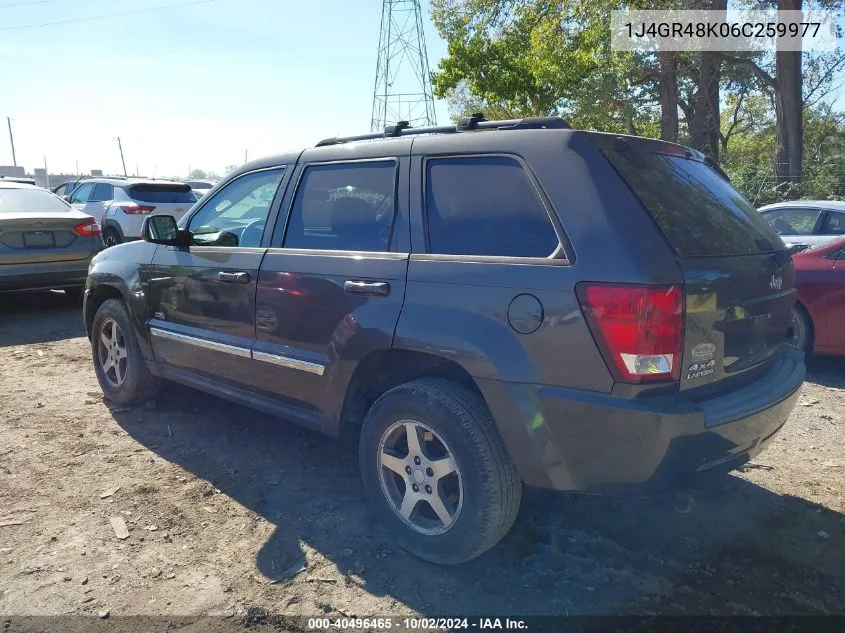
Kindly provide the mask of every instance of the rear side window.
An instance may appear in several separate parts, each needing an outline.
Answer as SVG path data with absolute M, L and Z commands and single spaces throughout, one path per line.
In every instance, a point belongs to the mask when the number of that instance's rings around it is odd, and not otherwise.
M 821 211 L 817 209 L 805 208 L 778 208 L 780 209 L 767 210 L 763 214 L 774 230 L 780 235 L 812 235 L 819 218 Z
M 100 183 L 95 185 L 91 201 L 107 201 L 113 199 L 113 188 L 111 184 Z
M 180 184 L 176 184 L 172 185 L 164 184 L 140 184 L 127 187 L 127 192 L 130 197 L 136 201 L 152 203 L 177 203 L 192 204 L 196 201 L 196 197 L 188 185 Z
M 434 159 L 427 162 L 426 195 L 426 212 L 430 252 L 435 254 L 513 257 L 548 257 L 557 249 L 559 242 L 548 214 L 528 176 L 518 161 L 510 157 L 492 156 L 477 156 L 460 158 Z
M 396 164 L 392 161 L 317 165 L 306 168 L 296 194 L 284 243 L 285 248 L 384 252 L 388 250 L 395 212 Z
M 733 188 L 731 184 L 703 163 L 685 158 L 657 153 L 629 150 L 620 151 L 608 150 L 605 154 L 651 215 L 679 257 L 733 256 L 773 252 L 784 248 L 783 243 L 760 213 Z

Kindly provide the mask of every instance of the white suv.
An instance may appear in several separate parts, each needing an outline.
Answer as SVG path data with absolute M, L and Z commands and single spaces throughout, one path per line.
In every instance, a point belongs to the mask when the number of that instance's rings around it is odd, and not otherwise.
M 73 191 L 69 200 L 70 204 L 97 219 L 101 224 L 105 246 L 112 246 L 127 241 L 139 239 L 141 235 L 141 226 L 145 217 L 149 215 L 170 215 L 179 219 L 191 208 L 198 198 L 187 184 L 163 180 L 107 177 L 85 179 Z

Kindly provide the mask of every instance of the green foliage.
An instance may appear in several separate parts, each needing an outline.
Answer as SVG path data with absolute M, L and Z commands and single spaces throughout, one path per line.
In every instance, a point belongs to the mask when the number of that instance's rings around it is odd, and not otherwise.
M 830 105 L 804 109 L 804 180 L 798 185 L 777 185 L 773 172 L 776 139 L 774 119 L 770 116 L 766 119 L 765 103 L 752 103 L 748 107 L 752 109 L 756 108 L 760 117 L 757 124 L 731 138 L 723 164 L 735 187 L 757 206 L 800 197 L 808 199 L 845 199 L 845 114 L 833 111 Z M 723 120 L 723 133 L 726 124 Z

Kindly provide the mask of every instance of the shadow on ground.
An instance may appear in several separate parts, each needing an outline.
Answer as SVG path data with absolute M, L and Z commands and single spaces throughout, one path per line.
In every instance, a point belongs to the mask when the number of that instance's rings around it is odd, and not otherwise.
M 61 291 L 35 291 L 30 292 L 0 293 L 0 347 L 44 343 L 83 336 L 85 335 L 81 303 L 73 302 Z
M 845 388 L 845 357 L 810 357 L 807 362 L 807 382 L 813 383 L 828 387 Z
M 146 447 L 203 479 L 277 526 L 274 533 L 256 554 L 256 567 L 266 578 L 282 580 L 305 559 L 300 542 L 313 547 L 345 573 L 356 573 L 372 595 L 387 595 L 426 615 L 497 613 L 501 615 L 638 613 L 677 614 L 845 614 L 845 549 L 840 546 L 845 535 L 845 519 L 838 514 L 792 497 L 780 496 L 735 476 L 726 477 L 692 493 L 696 504 L 690 513 L 679 512 L 675 498 L 625 499 L 528 491 L 514 528 L 498 547 L 476 560 L 459 567 L 441 568 L 419 561 L 395 547 L 389 535 L 373 519 L 363 501 L 353 449 L 294 426 L 190 390 L 169 388 L 160 396 L 157 410 L 138 415 L 114 414 L 121 426 Z M 818 537 L 820 530 L 832 536 L 829 541 Z

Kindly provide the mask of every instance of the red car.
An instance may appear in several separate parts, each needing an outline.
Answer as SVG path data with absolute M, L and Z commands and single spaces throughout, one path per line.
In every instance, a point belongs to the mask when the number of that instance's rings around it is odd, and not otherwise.
M 800 252 L 793 257 L 798 300 L 793 310 L 793 342 L 806 351 L 822 355 L 845 355 L 845 238 Z

